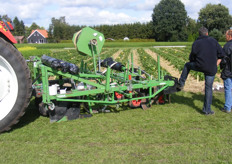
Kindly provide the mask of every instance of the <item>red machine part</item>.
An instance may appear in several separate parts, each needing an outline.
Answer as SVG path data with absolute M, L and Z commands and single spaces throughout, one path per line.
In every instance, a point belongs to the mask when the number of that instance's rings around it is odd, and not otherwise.
M 9 22 L 7 22 L 8 29 L 11 31 L 15 29 L 14 28 L 13 25 Z
M 115 96 L 117 100 L 121 100 L 123 98 L 123 94 L 121 94 L 117 92 L 115 92 Z
M 165 95 L 160 95 L 158 99 L 158 103 L 160 104 L 164 104 L 165 103 L 164 96 Z
M 140 107 L 141 103 L 142 100 L 140 99 L 136 100 L 132 100 L 130 103 L 131 107 L 136 107 L 134 108 L 139 107 Z
M 11 33 L 10 30 L 13 30 L 13 27 L 11 23 L 9 22 L 6 23 L 8 24 L 4 23 L 6 22 L 0 21 L 0 33 L 1 33 L 8 39 L 9 39 L 10 42 L 14 44 L 17 43 L 16 39 L 14 37 Z

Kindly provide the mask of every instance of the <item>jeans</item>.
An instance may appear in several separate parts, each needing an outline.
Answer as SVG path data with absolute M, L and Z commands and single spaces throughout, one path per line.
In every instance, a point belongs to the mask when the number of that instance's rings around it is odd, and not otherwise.
M 213 76 L 205 75 L 205 93 L 204 102 L 203 111 L 206 115 L 207 114 L 211 112 L 212 96 L 213 91 L 212 90 L 213 83 L 215 76 L 215 75 Z M 196 64 L 195 62 L 189 62 L 185 64 L 180 78 L 179 81 L 180 86 L 183 87 L 185 84 L 185 82 L 189 73 L 190 70 L 199 71 L 199 69 L 197 69 Z
M 228 111 L 231 111 L 232 103 L 232 91 L 231 93 L 232 85 L 232 78 L 228 78 L 224 80 L 224 84 L 225 96 L 225 102 L 224 109 Z
M 196 67 L 196 66 L 195 62 L 189 62 L 185 64 L 180 78 L 179 81 L 180 86 L 183 87 L 185 84 L 185 82 L 189 73 L 190 70 L 199 71 Z
M 211 112 L 212 96 L 213 92 L 212 89 L 215 76 L 213 76 L 205 75 L 205 94 L 204 101 L 203 112 L 205 113 L 209 113 Z

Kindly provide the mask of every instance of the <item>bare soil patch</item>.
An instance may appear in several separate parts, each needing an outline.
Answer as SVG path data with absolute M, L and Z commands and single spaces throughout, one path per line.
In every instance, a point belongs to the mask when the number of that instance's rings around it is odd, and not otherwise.
M 113 60 L 114 59 L 118 58 L 118 57 L 122 51 L 123 50 L 120 50 L 118 51 L 112 55 Z
M 134 61 L 133 62 L 135 67 L 139 67 L 143 70 L 145 69 L 143 68 L 141 62 L 140 64 L 140 60 L 138 52 L 137 52 L 135 48 L 132 52 L 133 54 L 133 59 Z M 129 59 L 131 62 L 131 55 L 129 55 Z

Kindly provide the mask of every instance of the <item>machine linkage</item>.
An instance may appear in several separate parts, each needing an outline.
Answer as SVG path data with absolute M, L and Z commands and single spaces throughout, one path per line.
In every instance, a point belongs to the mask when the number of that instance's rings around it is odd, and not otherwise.
M 170 99 L 169 94 L 176 91 L 176 78 L 169 76 L 161 77 L 160 71 L 158 79 L 155 79 L 144 71 L 139 68 L 134 68 L 133 61 L 125 66 L 119 62 L 115 62 L 112 58 L 100 59 L 100 52 L 104 43 L 104 35 L 88 27 L 86 27 L 74 35 L 73 40 L 78 51 L 82 54 L 91 56 L 93 60 L 93 68 L 88 70 L 85 66 L 86 64 L 82 60 L 80 67 L 74 64 L 70 63 L 44 55 L 42 58 L 34 57 L 30 60 L 34 62 L 33 74 L 35 79 L 33 84 L 34 94 L 41 113 L 46 116 L 50 117 L 51 122 L 65 120 L 69 120 L 86 117 L 90 117 L 94 112 L 104 112 L 108 111 L 107 107 L 109 107 L 127 104 L 132 108 L 142 107 L 143 109 L 147 109 L 155 102 L 161 104 Z M 105 71 L 101 71 L 101 67 L 105 67 Z M 130 57 L 133 59 L 133 55 Z

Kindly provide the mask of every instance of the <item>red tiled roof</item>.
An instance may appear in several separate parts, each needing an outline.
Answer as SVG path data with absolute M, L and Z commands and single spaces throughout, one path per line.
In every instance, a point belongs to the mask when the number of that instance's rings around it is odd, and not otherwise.
M 45 30 L 35 29 L 37 30 L 32 30 L 31 34 L 32 34 L 36 31 L 37 31 L 46 38 L 48 38 L 48 32 Z

